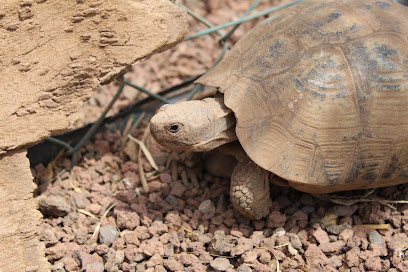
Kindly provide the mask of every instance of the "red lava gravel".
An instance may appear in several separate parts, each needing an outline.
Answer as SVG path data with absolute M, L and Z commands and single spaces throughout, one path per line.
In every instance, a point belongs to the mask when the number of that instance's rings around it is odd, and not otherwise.
M 382 271 L 399 272 L 408 271 L 408 204 L 389 202 L 395 200 L 408 200 L 408 185 L 377 189 L 367 197 L 344 206 L 332 202 L 347 203 L 335 197 L 339 195 L 356 200 L 369 191 L 344 192 L 331 196 L 332 201 L 284 187 L 271 185 L 272 207 L 268 216 L 260 221 L 250 221 L 235 211 L 229 199 L 229 181 L 233 160 L 215 152 L 204 154 L 172 153 L 158 146 L 151 137 L 147 138 L 147 145 L 160 170 L 155 171 L 145 158 L 137 163 L 137 145 L 129 140 L 123 147 L 120 133 L 107 131 L 97 135 L 81 149 L 78 165 L 71 168 L 70 159 L 60 159 L 47 166 L 37 165 L 32 171 L 38 185 L 38 206 L 44 217 L 38 234 L 46 247 L 46 254 L 53 272 L 74 271 L 98 272 L 141 271 L 157 272 L 172 271 L 289 271 Z M 215 37 L 206 36 L 201 38 L 179 44 L 176 48 L 157 55 L 135 67 L 133 73 L 127 73 L 128 79 L 154 92 L 180 82 L 184 79 L 205 72 L 217 57 L 221 49 Z M 253 1 L 221 0 L 188 0 L 182 2 L 215 24 L 220 24 L 240 17 Z M 101 87 L 80 114 L 78 126 L 95 119 L 108 103 L 118 86 Z M 127 87 L 112 112 L 116 111 L 144 96 Z M 249 22 L 239 27 L 232 38 L 234 42 L 256 23 Z M 139 163 L 145 172 L 149 187 L 148 194 L 143 190 L 139 170 Z M 202 30 L 203 26 L 189 16 L 190 33 Z M 263 0 L 257 11 L 286 1 Z M 140 129 L 131 134 L 141 140 L 146 124 Z
M 236 271 L 352 271 L 408 271 L 408 204 L 385 205 L 377 201 L 341 206 L 292 189 L 272 185 L 271 192 L 274 201 L 269 215 L 263 220 L 249 221 L 234 210 L 229 200 L 229 179 L 213 176 L 205 161 L 215 155 L 181 153 L 177 155 L 161 148 L 152 138 L 148 137 L 147 145 L 160 169 L 156 172 L 143 157 L 142 164 L 148 180 L 150 192 L 145 194 L 141 184 L 138 165 L 126 155 L 133 142 L 128 142 L 121 151 L 121 135 L 107 131 L 96 135 L 95 140 L 81 149 L 82 163 L 70 169 L 70 161 L 62 158 L 53 164 L 54 181 L 47 178 L 50 170 L 39 164 L 33 171 L 39 186 L 38 207 L 44 215 L 39 234 L 46 247 L 46 255 L 52 266 L 52 271 Z M 407 199 L 408 185 L 402 185 L 393 187 L 377 189 L 371 196 L 383 199 Z M 362 195 L 365 191 L 342 193 L 349 197 Z M 134 136 L 140 139 L 144 131 L 133 131 Z

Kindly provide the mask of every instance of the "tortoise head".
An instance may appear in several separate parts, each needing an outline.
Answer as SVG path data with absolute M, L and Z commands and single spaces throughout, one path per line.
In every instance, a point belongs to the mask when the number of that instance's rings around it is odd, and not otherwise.
M 197 151 L 207 151 L 229 142 L 236 140 L 235 127 L 235 118 L 233 112 L 224 105 L 222 98 L 208 98 L 200 101 L 189 101 L 176 104 L 162 106 L 152 118 L 150 123 L 150 127 L 153 137 L 164 147 L 174 150 Z

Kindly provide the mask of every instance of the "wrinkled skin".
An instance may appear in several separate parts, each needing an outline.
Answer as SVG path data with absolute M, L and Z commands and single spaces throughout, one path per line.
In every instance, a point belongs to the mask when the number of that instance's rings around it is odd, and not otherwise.
M 235 118 L 233 112 L 224 105 L 222 97 L 217 98 L 209 98 L 199 101 L 193 101 L 183 102 L 172 105 L 165 105 L 160 108 L 156 115 L 151 118 L 150 127 L 153 136 L 162 146 L 174 150 L 178 150 L 202 152 L 211 150 L 220 146 L 222 147 L 222 151 L 233 155 L 237 158 L 238 162 L 234 169 L 231 179 L 230 196 L 234 207 L 245 216 L 251 219 L 260 219 L 268 214 L 271 203 L 269 192 L 269 178 L 272 174 L 255 164 L 243 151 L 240 145 L 235 145 L 227 144 L 238 140 L 235 133 Z

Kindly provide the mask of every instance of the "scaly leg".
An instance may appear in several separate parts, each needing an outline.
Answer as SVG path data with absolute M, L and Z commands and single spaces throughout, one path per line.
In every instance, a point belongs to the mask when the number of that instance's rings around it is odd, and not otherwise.
M 233 205 L 240 213 L 249 218 L 258 220 L 268 215 L 272 202 L 269 191 L 269 177 L 270 173 L 260 167 L 247 157 L 244 157 L 237 165 L 234 170 L 231 179 L 230 195 Z

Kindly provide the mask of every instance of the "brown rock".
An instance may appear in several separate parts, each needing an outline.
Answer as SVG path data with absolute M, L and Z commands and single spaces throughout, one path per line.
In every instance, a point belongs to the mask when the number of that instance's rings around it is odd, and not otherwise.
M 67 203 L 65 199 L 59 196 L 52 195 L 52 196 L 40 198 L 38 202 L 39 209 L 44 215 L 57 217 L 65 215 L 71 211 L 71 206 Z
M 339 239 L 345 241 L 343 242 L 347 242 L 353 235 L 353 230 L 351 229 L 346 229 L 342 231 L 339 235 Z
M 330 263 L 330 261 L 322 251 L 315 244 L 311 244 L 307 249 L 304 254 L 305 256 L 307 265 L 311 268 L 320 269 L 322 269 L 325 265 Z
M 408 248 L 408 236 L 404 233 L 399 233 L 392 236 L 392 237 L 387 244 L 388 244 L 388 248 L 395 251 L 402 251 Z
M 295 212 L 292 216 L 293 219 L 298 220 L 302 220 L 307 221 L 308 219 L 308 215 L 301 210 L 299 210 Z
M 7 21 L 15 25 L 14 31 L 2 29 L 2 38 L 0 44 L 3 68 L 0 72 L 0 77 L 8 80 L 7 84 L 2 84 L 0 91 L 5 94 L 1 98 L 0 116 L 8 116 L 0 120 L 0 127 L 5 128 L 0 131 L 1 146 L 0 153 L 36 142 L 54 133 L 69 129 L 76 118 L 76 113 L 84 101 L 90 97 L 97 85 L 107 82 L 114 76 L 124 71 L 138 60 L 167 49 L 182 40 L 187 32 L 186 14 L 184 10 L 167 0 L 143 1 L 114 0 L 103 1 L 98 5 L 81 1 L 68 2 L 32 1 L 30 5 L 30 17 L 25 17 L 23 22 L 16 16 L 8 17 Z M 2 2 L 2 13 L 7 14 L 17 14 L 20 0 Z M 54 22 L 52 27 L 48 24 Z
M 136 227 L 140 225 L 140 218 L 138 214 L 136 212 L 128 210 L 123 210 L 117 209 L 115 208 L 114 212 L 116 216 L 116 222 L 117 226 L 121 229 L 127 229 L 132 230 L 136 228 Z
M 330 241 L 327 232 L 326 232 L 320 228 L 317 228 L 313 233 L 313 235 L 317 241 L 321 244 L 325 243 L 329 243 Z
M 186 190 L 186 187 L 180 182 L 175 182 L 170 186 L 172 187 L 170 193 L 170 194 L 175 196 L 178 197 L 182 197 L 182 196 Z
M 151 225 L 148 228 L 149 233 L 155 236 L 168 232 L 168 226 L 162 222 L 160 221 L 153 221 Z
M 209 250 L 215 254 L 222 255 L 226 254 L 231 252 L 231 251 L 234 247 L 236 243 L 235 239 L 233 239 L 229 236 L 226 236 L 224 232 L 222 231 L 216 231 L 210 243 Z
M 360 254 L 360 250 L 358 247 L 354 247 L 346 253 L 346 257 L 345 260 L 348 266 L 350 267 L 357 266 L 360 264 L 360 260 L 359 256 Z
M 284 227 L 286 220 L 286 215 L 281 213 L 278 211 L 271 211 L 266 220 L 267 220 L 266 226 L 270 228 Z
M 165 268 L 169 269 L 171 271 L 183 271 L 184 269 L 183 265 L 175 259 L 172 257 L 168 258 L 170 259 L 164 260 L 164 264 Z
M 405 261 L 400 262 L 397 267 L 398 270 L 402 272 L 408 271 L 408 260 L 403 260 Z
M 345 242 L 341 240 L 333 242 L 328 242 L 320 244 L 319 247 L 321 249 L 323 253 L 330 255 L 334 254 L 338 254 L 344 247 L 345 246 Z
M 382 267 L 381 258 L 379 257 L 371 257 L 366 260 L 364 264 L 367 270 L 377 271 L 381 271 Z

